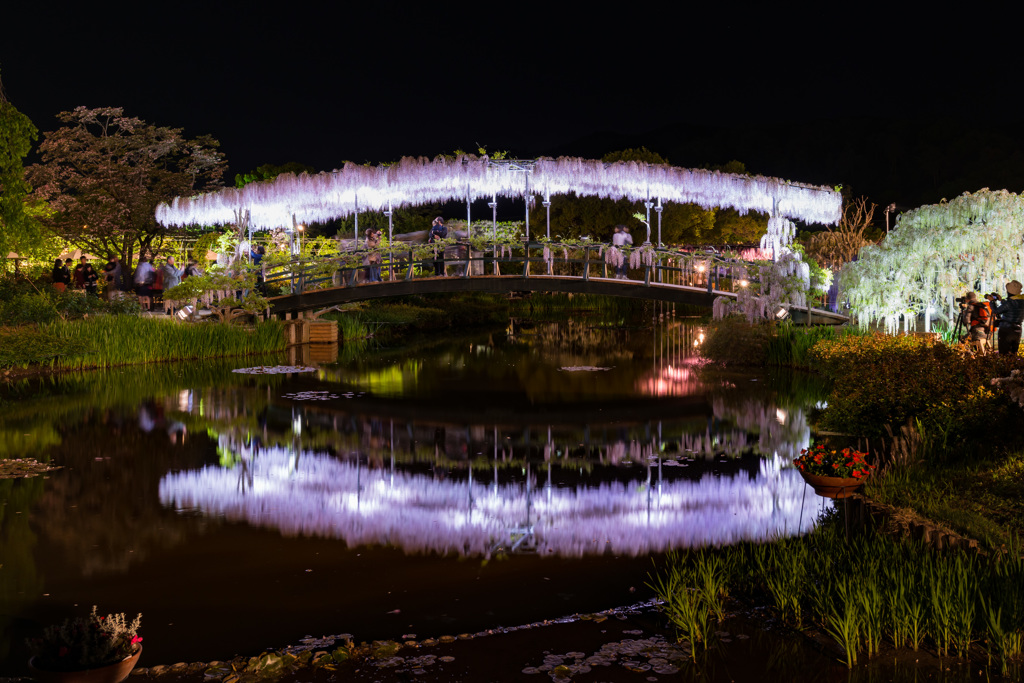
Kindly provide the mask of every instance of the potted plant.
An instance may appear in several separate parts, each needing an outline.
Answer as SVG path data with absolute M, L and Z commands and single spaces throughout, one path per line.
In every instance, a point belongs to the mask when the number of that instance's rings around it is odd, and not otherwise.
M 127 677 L 137 662 L 142 650 L 142 639 L 138 634 L 142 614 L 129 622 L 124 613 L 100 616 L 94 605 L 89 615 L 69 618 L 60 625 L 52 625 L 46 628 L 41 638 L 28 639 L 27 643 L 32 653 L 29 666 L 34 679 L 39 683 L 67 683 L 76 682 L 99 683 L 119 683 Z
M 847 448 L 841 450 L 829 449 L 822 445 L 818 445 L 812 448 L 801 450 L 801 456 L 793 461 L 801 475 L 814 489 L 818 495 L 831 498 L 844 498 L 850 495 L 861 486 L 874 468 L 866 462 L 866 453 Z

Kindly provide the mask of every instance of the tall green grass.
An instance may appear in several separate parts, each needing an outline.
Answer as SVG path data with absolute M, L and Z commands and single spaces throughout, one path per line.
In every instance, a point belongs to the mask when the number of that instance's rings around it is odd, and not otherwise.
M 874 533 L 845 534 L 839 524 L 827 524 L 805 538 L 782 539 L 769 544 L 743 544 L 721 550 L 721 590 L 773 605 L 783 619 L 796 626 L 809 623 L 829 634 L 843 652 L 844 662 L 851 668 L 861 656 L 876 656 L 885 642 L 897 647 L 931 647 L 941 656 L 967 657 L 973 646 L 980 644 L 990 660 L 998 660 L 1004 672 L 1024 654 L 1024 564 L 1017 544 L 988 558 L 954 550 L 939 552 L 920 542 L 903 541 Z M 713 627 L 703 622 L 721 614 L 702 603 L 701 568 L 709 563 L 705 552 L 670 554 L 667 565 L 648 582 L 664 602 L 663 609 L 684 637 L 696 646 Z
M 170 319 L 144 318 L 125 316 L 102 316 L 74 321 L 55 321 L 34 327 L 9 328 L 0 331 L 0 366 L 26 367 L 34 365 L 56 368 L 106 367 L 149 362 L 257 354 L 283 350 L 285 346 L 283 327 L 278 321 L 260 322 L 251 327 L 215 323 L 183 324 Z

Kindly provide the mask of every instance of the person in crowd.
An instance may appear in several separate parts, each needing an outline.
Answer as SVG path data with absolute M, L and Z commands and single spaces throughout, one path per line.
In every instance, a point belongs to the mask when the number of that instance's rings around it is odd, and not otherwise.
M 146 258 L 145 256 L 140 256 L 139 263 L 135 270 L 133 281 L 135 291 L 139 298 L 139 305 L 145 310 L 151 310 L 152 304 L 152 287 L 156 279 L 156 271 Z
M 436 243 L 446 238 L 448 234 L 447 228 L 444 224 L 444 219 L 439 216 L 433 220 L 428 237 L 428 243 Z M 437 251 L 434 263 L 434 276 L 445 276 L 445 269 L 444 246 L 435 247 Z
M 72 277 L 72 286 L 76 289 L 83 289 L 85 284 L 84 277 L 84 271 L 81 265 L 73 265 L 72 259 L 68 258 L 65 262 L 67 268 L 71 271 Z
M 982 353 L 987 352 L 988 330 L 992 313 L 988 300 L 980 300 L 974 291 L 969 291 L 965 297 L 965 316 L 969 322 L 968 344 Z
M 88 261 L 86 256 L 82 254 L 79 265 L 75 267 L 74 276 L 76 287 L 80 286 L 85 290 L 88 295 L 97 296 L 97 284 L 99 277 L 98 273 Z
M 182 280 L 183 280 L 189 277 L 202 275 L 202 272 L 194 259 L 189 259 L 187 263 L 182 276 Z
M 1024 296 L 1021 297 L 1022 283 L 1016 280 L 1006 283 L 1007 298 L 1003 299 L 1000 295 L 995 294 L 994 298 L 999 301 L 995 309 L 998 333 L 997 341 L 999 355 L 1017 355 L 1021 338 L 1021 326 L 1024 321 Z
M 71 272 L 60 258 L 56 258 L 54 264 L 52 271 L 52 279 L 54 290 L 63 291 L 71 284 Z
M 184 273 L 183 269 L 177 267 L 173 256 L 168 256 L 165 263 L 160 268 L 160 273 L 164 292 L 180 284 L 182 277 Z M 173 303 L 165 298 L 163 300 L 163 309 L 165 313 L 169 315 L 173 314 Z
M 122 281 L 122 269 L 121 264 L 117 255 L 113 255 L 108 260 L 103 269 L 103 274 L 106 285 L 105 290 L 106 299 L 111 300 L 117 298 L 117 293 L 121 291 Z
M 254 249 L 250 249 L 250 258 L 253 265 L 257 268 L 256 273 L 256 290 L 261 294 L 265 294 L 265 274 L 262 262 L 265 256 L 266 251 L 264 245 L 259 245 Z
M 381 282 L 381 276 L 380 275 L 382 259 L 381 254 L 377 251 L 380 246 L 381 231 L 378 229 L 370 228 L 365 231 L 366 245 L 367 252 L 363 259 L 363 265 L 368 266 L 366 273 L 366 278 L 368 282 Z

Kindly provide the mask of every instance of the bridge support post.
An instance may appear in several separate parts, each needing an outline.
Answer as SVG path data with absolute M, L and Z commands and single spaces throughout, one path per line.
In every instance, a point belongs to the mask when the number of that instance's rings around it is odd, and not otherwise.
M 413 280 L 414 264 L 413 255 L 413 251 L 410 249 L 408 253 L 409 262 L 408 263 L 408 267 L 406 275 L 405 280 Z
M 645 266 L 645 274 L 644 283 L 646 287 L 650 287 L 651 281 L 651 272 L 652 266 Z
M 589 281 L 590 257 L 590 251 L 589 247 L 585 246 L 584 249 L 583 278 L 584 282 Z
M 529 241 L 527 240 L 524 244 L 524 258 L 523 277 L 527 279 L 530 275 L 529 247 Z

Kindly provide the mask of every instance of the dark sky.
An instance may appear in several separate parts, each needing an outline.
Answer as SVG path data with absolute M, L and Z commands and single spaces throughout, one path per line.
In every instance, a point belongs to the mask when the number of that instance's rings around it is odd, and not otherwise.
M 235 174 L 265 163 L 303 162 L 323 171 L 346 161 L 388 161 L 404 155 L 428 155 L 481 144 L 523 157 L 557 153 L 596 154 L 605 146 L 649 144 L 679 165 L 717 164 L 741 155 L 757 171 L 808 181 L 868 183 L 873 154 L 897 176 L 915 147 L 881 146 L 874 131 L 900 125 L 900 139 L 943 116 L 967 121 L 970 130 L 1014 131 L 1021 122 L 1022 57 L 1015 21 L 974 6 L 949 14 L 929 5 L 928 14 L 872 13 L 852 3 L 820 3 L 804 11 L 766 3 L 753 9 L 738 3 L 622 3 L 607 5 L 551 2 L 465 5 L 384 2 L 340 3 L 309 9 L 307 3 L 161 3 L 160 7 L 77 4 L 70 9 L 17 9 L 23 16 L 5 24 L 0 41 L 0 71 L 7 97 L 43 131 L 58 126 L 54 113 L 78 106 L 123 106 L 128 114 L 219 139 Z M 1012 135 L 992 145 L 1001 148 L 1021 141 Z M 866 127 L 848 123 L 866 118 L 876 122 Z M 858 152 L 861 158 L 847 164 L 844 155 Z M 895 186 L 873 190 L 896 195 Z

